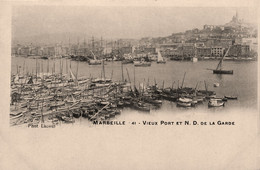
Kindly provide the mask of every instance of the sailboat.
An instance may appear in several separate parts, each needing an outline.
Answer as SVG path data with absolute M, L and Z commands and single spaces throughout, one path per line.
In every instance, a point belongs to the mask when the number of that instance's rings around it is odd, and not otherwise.
M 158 52 L 158 58 L 157 63 L 160 64 L 160 63 L 165 64 L 166 62 L 162 56 L 159 50 Z
M 221 59 L 218 64 L 216 69 L 214 71 L 213 69 L 213 74 L 233 74 L 233 70 L 223 70 L 222 68 L 222 64 L 224 57 L 228 54 L 230 47 L 229 47 L 227 51 L 223 57 Z
M 94 59 L 93 60 L 89 60 L 89 65 L 101 65 L 102 61 L 101 60 L 97 60 L 97 59 L 93 52 L 91 50 L 91 52 L 94 57 Z

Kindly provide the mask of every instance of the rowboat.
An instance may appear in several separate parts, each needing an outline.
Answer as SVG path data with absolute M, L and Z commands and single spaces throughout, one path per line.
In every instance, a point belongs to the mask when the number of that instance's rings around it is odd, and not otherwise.
M 151 66 L 151 62 L 141 61 L 134 61 L 134 66 L 139 67 L 146 67 Z
M 208 104 L 208 107 L 221 107 L 225 105 L 225 104 L 226 103 L 221 100 L 210 100 Z
M 192 99 L 183 97 L 182 97 L 177 100 L 183 103 L 188 103 L 192 102 Z
M 177 102 L 177 106 L 180 107 L 191 107 L 192 105 L 192 103 L 190 102 Z
M 219 87 L 219 83 L 214 83 L 214 87 Z
M 134 103 L 133 106 L 134 108 L 140 111 L 149 112 L 150 112 L 150 108 L 148 106 L 141 102 L 137 102 L 139 103 Z
M 76 121 L 71 118 L 66 116 L 62 116 L 61 119 L 66 123 L 74 123 Z
M 236 96 L 225 96 L 225 98 L 232 100 L 237 100 L 239 98 Z

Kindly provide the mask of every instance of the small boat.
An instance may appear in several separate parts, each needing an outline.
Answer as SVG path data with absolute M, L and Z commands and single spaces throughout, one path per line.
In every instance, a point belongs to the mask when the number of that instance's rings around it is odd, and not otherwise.
M 192 99 L 183 97 L 182 97 L 177 100 L 183 103 L 188 103 L 192 102 Z
M 218 64 L 216 69 L 214 71 L 213 69 L 213 74 L 233 74 L 233 70 L 223 70 L 222 67 L 222 63 L 224 58 L 228 53 L 230 48 L 230 46 L 225 54 L 220 60 Z
M 145 99 L 144 97 L 144 101 L 151 104 L 156 105 L 162 105 L 162 101 L 160 100 L 155 99 L 150 97 L 146 97 Z
M 165 64 L 166 62 L 162 56 L 159 50 L 158 53 L 158 58 L 157 63 L 160 64 Z
M 221 107 L 225 105 L 225 104 L 226 103 L 221 100 L 210 100 L 208 104 L 208 107 Z
M 101 63 L 101 60 L 89 60 L 89 65 L 101 65 L 102 61 Z
M 131 64 L 135 62 L 131 59 L 125 59 L 127 60 L 123 60 L 122 63 L 123 64 Z
M 100 101 L 100 104 L 103 105 L 109 105 L 111 103 L 108 101 Z
M 146 67 L 151 66 L 151 62 L 147 62 L 147 61 L 142 60 L 140 61 L 134 61 L 134 66 L 139 67 Z
M 219 87 L 220 84 L 218 83 L 214 83 L 214 87 Z
M 91 51 L 92 54 L 94 58 L 93 60 L 89 60 L 89 65 L 101 65 L 102 64 L 102 60 L 97 60 L 97 59 L 93 52 Z
M 191 107 L 192 105 L 192 103 L 190 102 L 177 102 L 177 106 L 180 107 Z
M 161 94 L 160 96 L 164 99 L 166 100 L 175 102 L 178 98 L 177 94 L 175 95 Z
M 134 108 L 140 111 L 149 112 L 150 112 L 150 108 L 143 103 L 141 102 L 137 102 L 139 103 L 134 103 L 133 106 Z
M 76 121 L 71 118 L 72 117 L 63 116 L 60 118 L 66 123 L 74 123 Z
M 227 99 L 233 100 L 237 100 L 239 98 L 236 96 L 223 96 Z
M 216 94 L 214 94 L 206 96 L 206 99 L 212 99 L 217 98 Z
M 215 100 L 225 101 L 229 100 L 225 97 L 214 97 L 216 98 L 212 98 L 209 100 Z
M 48 57 L 46 56 L 42 56 L 41 59 L 48 59 Z
M 233 70 L 223 70 L 219 69 L 221 70 L 213 70 L 213 74 L 233 74 Z

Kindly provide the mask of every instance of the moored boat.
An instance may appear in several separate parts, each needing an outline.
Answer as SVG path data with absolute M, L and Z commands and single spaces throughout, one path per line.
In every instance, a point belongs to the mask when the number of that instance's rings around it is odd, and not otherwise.
M 149 112 L 150 112 L 150 108 L 148 106 L 141 102 L 135 102 L 133 105 L 134 108 L 140 111 Z
M 237 96 L 225 96 L 226 99 L 235 100 L 239 99 L 238 98 Z
M 190 102 L 177 102 L 177 106 L 180 107 L 191 107 L 192 105 L 192 103 Z
M 146 67 L 151 66 L 151 62 L 143 61 L 134 61 L 134 66 L 139 67 Z
M 222 63 L 224 58 L 228 53 L 230 48 L 230 46 L 225 54 L 220 60 L 218 64 L 216 69 L 214 71 L 213 69 L 213 74 L 233 74 L 233 70 L 223 70 L 222 67 Z
M 214 87 L 219 87 L 219 83 L 214 83 Z
M 158 58 L 157 63 L 160 64 L 165 64 L 166 62 L 164 58 L 162 56 L 159 50 L 158 52 Z
M 209 100 L 208 105 L 208 107 L 221 107 L 225 105 L 225 102 L 221 100 Z

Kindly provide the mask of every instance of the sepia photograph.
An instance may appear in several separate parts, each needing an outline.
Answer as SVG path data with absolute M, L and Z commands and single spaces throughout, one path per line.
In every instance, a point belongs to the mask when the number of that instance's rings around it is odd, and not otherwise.
M 3 86 L 5 106 L 9 112 L 3 111 L 2 120 L 7 126 L 2 125 L 3 153 L 8 153 L 6 158 L 0 158 L 0 169 L 136 169 L 259 169 L 259 113 L 258 34 L 258 9 L 252 1 L 251 6 L 216 5 L 172 6 L 155 1 L 148 5 L 124 5 L 98 4 L 94 5 L 37 3 L 8 4 L 10 28 L 6 29 L 10 36 L 0 41 L 10 42 L 2 64 L 2 76 L 8 82 Z M 19 162 L 16 166 L 10 157 Z M 34 157 L 39 152 L 44 155 Z M 7 23 L 1 17 L 1 23 Z M 41 166 L 36 165 L 42 160 Z
M 245 8 L 205 8 L 133 7 L 71 7 L 49 6 L 14 6 L 12 12 L 11 81 L 10 125 L 24 127 L 55 126 L 66 126 L 71 123 L 81 125 L 119 123 L 114 121 L 122 119 L 126 120 L 159 117 L 166 112 L 175 112 L 165 116 L 174 117 L 179 114 L 186 115 L 191 113 L 204 112 L 208 114 L 231 112 L 237 110 L 251 108 L 254 112 L 257 108 L 257 33 L 256 10 Z M 223 124 L 232 124 L 232 122 L 219 122 Z M 212 15 L 204 15 L 210 11 Z

